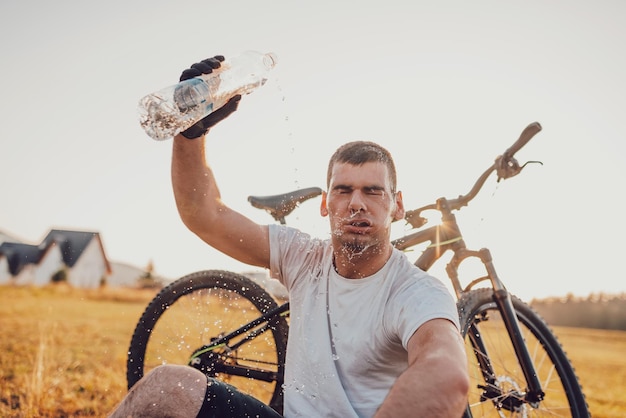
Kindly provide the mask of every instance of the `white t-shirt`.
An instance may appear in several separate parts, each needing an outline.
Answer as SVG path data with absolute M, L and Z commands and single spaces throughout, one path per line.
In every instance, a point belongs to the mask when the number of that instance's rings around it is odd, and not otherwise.
M 402 252 L 395 250 L 383 268 L 372 276 L 356 280 L 340 277 L 333 268 L 331 241 L 315 239 L 295 229 L 278 225 L 270 225 L 270 265 L 271 275 L 281 281 L 289 291 L 290 303 L 290 324 L 285 376 L 285 397 L 284 414 L 286 418 L 305 417 L 344 418 L 373 416 L 398 376 L 408 367 L 407 343 L 417 328 L 427 321 L 436 318 L 448 319 L 458 326 L 458 316 L 454 299 L 442 283 L 413 265 Z

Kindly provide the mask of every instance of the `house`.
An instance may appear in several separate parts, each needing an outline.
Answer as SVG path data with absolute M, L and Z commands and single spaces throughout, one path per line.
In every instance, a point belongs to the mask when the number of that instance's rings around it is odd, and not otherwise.
M 0 245 L 0 284 L 34 285 L 42 286 L 54 281 L 65 281 L 74 287 L 89 288 L 96 288 L 105 283 L 107 278 L 111 273 L 111 266 L 106 256 L 100 236 L 98 232 L 61 230 L 52 229 L 39 245 L 31 245 L 19 242 L 4 241 Z

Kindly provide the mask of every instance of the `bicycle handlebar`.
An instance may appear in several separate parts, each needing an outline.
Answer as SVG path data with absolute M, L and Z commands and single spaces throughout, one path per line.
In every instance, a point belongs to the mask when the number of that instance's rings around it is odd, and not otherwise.
M 498 177 L 498 181 L 512 177 L 518 174 L 522 170 L 523 166 L 520 166 L 513 155 L 517 152 L 531 140 L 542 128 L 538 122 L 534 122 L 527 126 L 523 131 L 517 141 L 500 156 L 496 159 L 495 166 Z
M 533 122 L 526 127 L 512 146 L 511 146 L 502 154 L 498 156 L 493 164 L 478 178 L 470 191 L 465 195 L 461 195 L 457 198 L 448 200 L 448 205 L 451 210 L 458 210 L 469 203 L 477 194 L 493 171 L 496 171 L 498 176 L 498 182 L 502 179 L 506 179 L 519 174 L 525 165 L 521 166 L 513 156 L 534 137 L 542 128 L 538 122 Z M 407 211 L 404 219 L 415 228 L 419 228 L 428 221 L 420 215 L 422 211 L 433 209 L 437 209 L 437 204 L 431 204 L 415 210 Z

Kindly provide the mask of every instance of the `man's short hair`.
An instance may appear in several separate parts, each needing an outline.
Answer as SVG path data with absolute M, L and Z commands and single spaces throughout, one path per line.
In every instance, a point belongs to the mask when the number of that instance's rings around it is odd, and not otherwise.
M 329 187 L 333 168 L 336 163 L 346 163 L 354 165 L 361 165 L 370 162 L 381 162 L 387 166 L 388 170 L 392 193 L 396 193 L 397 181 L 396 168 L 392 156 L 388 150 L 376 143 L 369 141 L 353 141 L 340 146 L 331 157 L 329 162 L 327 174 L 327 187 Z

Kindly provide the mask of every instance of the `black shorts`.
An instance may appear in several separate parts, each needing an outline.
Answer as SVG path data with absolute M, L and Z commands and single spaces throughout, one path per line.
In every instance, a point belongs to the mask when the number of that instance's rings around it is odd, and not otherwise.
M 207 388 L 204 402 L 197 416 L 199 418 L 271 418 L 283 418 L 275 410 L 251 396 L 243 393 L 238 390 L 233 386 L 212 378 L 207 377 Z

